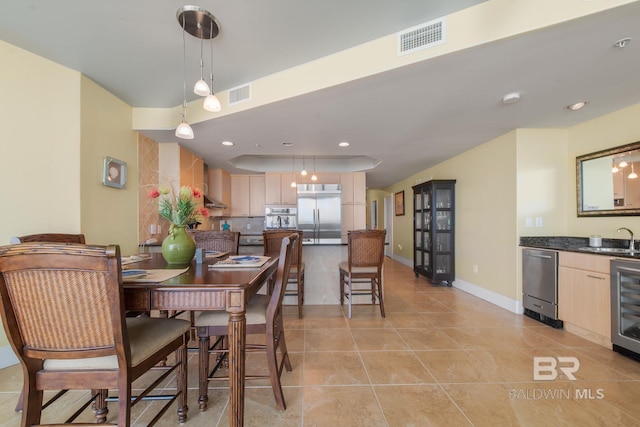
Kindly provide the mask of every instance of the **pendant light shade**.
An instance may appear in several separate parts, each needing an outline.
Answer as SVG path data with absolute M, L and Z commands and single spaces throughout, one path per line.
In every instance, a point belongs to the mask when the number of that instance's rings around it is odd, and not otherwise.
M 194 93 L 200 96 L 208 96 L 210 92 L 208 84 L 203 79 L 199 79 L 196 83 L 194 87 Z
M 208 94 L 204 101 L 203 108 L 208 111 L 213 112 L 217 112 L 221 111 L 221 106 L 220 102 L 217 97 L 213 94 Z
M 313 181 L 317 181 L 318 179 L 318 178 L 315 173 L 315 155 L 313 158 L 313 173 L 311 177 L 312 182 Z
M 194 134 L 192 129 L 189 124 L 185 121 L 183 120 L 178 126 L 176 129 L 175 133 L 176 137 L 183 139 L 192 139 L 194 138 Z

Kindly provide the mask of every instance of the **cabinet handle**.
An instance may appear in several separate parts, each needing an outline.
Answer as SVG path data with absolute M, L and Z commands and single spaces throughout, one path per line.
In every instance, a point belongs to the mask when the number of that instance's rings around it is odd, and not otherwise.
M 587 277 L 601 280 L 605 280 L 605 278 L 603 277 L 601 277 L 590 275 L 588 273 Z

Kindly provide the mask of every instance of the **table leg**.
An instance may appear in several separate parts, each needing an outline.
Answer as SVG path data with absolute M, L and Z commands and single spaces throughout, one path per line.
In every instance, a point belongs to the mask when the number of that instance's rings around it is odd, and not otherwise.
M 242 427 L 244 420 L 244 387 L 245 365 L 246 318 L 244 308 L 242 311 L 229 313 L 229 321 L 228 326 L 229 330 L 229 376 L 230 398 L 230 426 L 235 427 Z

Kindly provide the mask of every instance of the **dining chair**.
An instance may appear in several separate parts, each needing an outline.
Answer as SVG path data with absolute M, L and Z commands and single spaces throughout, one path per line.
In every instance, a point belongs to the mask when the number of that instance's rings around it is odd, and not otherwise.
M 183 320 L 141 317 L 125 318 L 120 251 L 118 245 L 104 246 L 62 243 L 38 242 L 0 246 L 0 297 L 4 330 L 24 370 L 22 426 L 41 425 L 44 390 L 95 390 L 79 409 L 62 423 L 57 420 L 55 426 L 71 425 L 92 403 L 97 423 L 106 423 L 108 414 L 108 390 L 118 390 L 117 421 L 109 425 L 131 426 L 131 407 L 139 402 L 159 385 L 166 387 L 166 380 L 175 375 L 177 384 L 175 392 L 152 397 L 168 400 L 149 425 L 154 425 L 176 399 L 178 420 L 181 424 L 187 420 L 187 384 L 186 346 L 190 324 Z M 132 382 L 153 369 L 163 373 L 137 396 L 132 396 Z
M 85 238 L 84 234 L 49 233 L 41 233 L 39 234 L 35 234 L 17 237 L 13 237 L 9 240 L 11 244 L 15 244 L 33 242 L 47 242 L 70 243 L 74 243 L 85 244 Z M 17 413 L 23 410 L 23 395 L 21 394 L 16 405 L 15 410 Z M 45 407 L 52 403 L 67 391 L 64 390 L 53 396 L 45 406 Z
M 287 282 L 287 287 L 285 292 L 285 296 L 297 296 L 298 314 L 299 318 L 303 317 L 304 292 L 305 270 L 305 265 L 302 261 L 302 246 L 303 230 L 263 230 L 263 254 L 266 256 L 278 256 L 283 238 L 293 233 L 297 233 L 298 237 L 295 245 L 290 273 Z
M 70 243 L 74 243 L 85 244 L 85 238 L 84 234 L 76 234 L 54 233 L 42 233 L 40 234 L 35 234 L 11 238 L 10 243 L 15 244 L 19 243 L 38 242 L 49 242 Z
M 240 232 L 234 231 L 200 230 L 192 230 L 190 233 L 194 239 L 197 248 L 201 248 L 206 250 L 223 252 L 227 252 L 231 255 L 238 255 Z
M 278 264 L 273 291 L 271 295 L 254 295 L 247 304 L 246 311 L 246 334 L 259 334 L 265 337 L 265 345 L 251 344 L 245 344 L 245 352 L 266 352 L 268 369 L 269 373 L 261 375 L 245 375 L 245 379 L 269 378 L 278 409 L 285 410 L 286 406 L 280 380 L 283 369 L 292 370 L 286 345 L 282 312 L 282 301 L 293 258 L 294 248 L 298 235 L 294 233 L 282 238 Z M 200 411 L 206 411 L 208 402 L 208 382 L 215 380 L 228 380 L 228 376 L 216 376 L 217 371 L 224 365 L 229 353 L 228 347 L 222 343 L 224 339 L 228 334 L 228 313 L 220 311 L 204 311 L 197 317 L 196 324 L 199 340 L 199 405 Z M 210 372 L 209 367 L 211 355 L 215 355 L 216 364 Z M 211 346 L 211 336 L 218 338 Z M 279 362 L 277 354 L 279 348 L 281 356 Z
M 340 304 L 344 306 L 344 299 L 348 298 L 348 318 L 352 317 L 353 296 L 361 295 L 371 295 L 371 304 L 375 304 L 377 299 L 379 304 L 382 317 L 385 317 L 383 294 L 382 270 L 384 258 L 384 246 L 386 230 L 373 230 L 358 230 L 348 231 L 348 260 L 339 263 L 340 290 Z M 367 283 L 367 288 L 358 284 Z
M 230 255 L 238 255 L 240 232 L 235 231 L 215 230 L 190 230 L 189 232 L 196 244 L 196 248 L 204 249 L 208 251 L 226 252 Z M 191 337 L 194 341 L 196 337 L 195 328 L 195 312 L 189 310 L 189 316 L 192 327 L 192 335 Z M 169 317 L 177 317 L 187 311 L 177 311 L 169 313 Z

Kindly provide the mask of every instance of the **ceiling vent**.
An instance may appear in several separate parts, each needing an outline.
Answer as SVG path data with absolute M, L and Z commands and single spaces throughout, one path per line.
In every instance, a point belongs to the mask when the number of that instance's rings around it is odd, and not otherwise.
M 234 88 L 228 90 L 228 104 L 232 105 L 247 101 L 251 99 L 251 87 L 250 84 L 248 84 Z
M 445 42 L 446 23 L 445 18 L 440 18 L 408 29 L 398 33 L 398 55 L 403 55 L 407 54 L 430 47 L 436 46 Z

